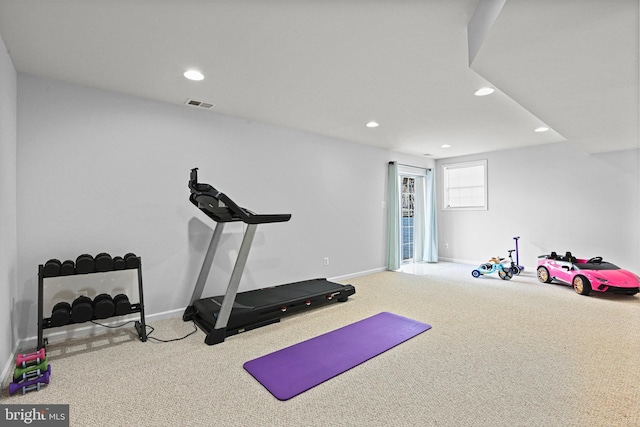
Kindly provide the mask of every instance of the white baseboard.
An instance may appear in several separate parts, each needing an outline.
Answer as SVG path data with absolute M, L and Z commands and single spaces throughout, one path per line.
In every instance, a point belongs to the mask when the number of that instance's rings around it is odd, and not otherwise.
M 439 257 L 439 261 L 449 262 L 463 264 L 475 265 L 479 265 L 487 261 L 477 262 L 479 261 L 469 260 L 465 260 L 457 259 L 453 258 Z
M 5 364 L 0 375 L 0 381 L 1 389 L 4 389 L 11 380 L 13 375 L 13 373 L 15 366 L 15 357 L 17 353 L 18 355 L 17 348 L 17 344 L 13 349 L 9 358 Z
M 91 323 L 85 323 L 80 326 L 70 326 L 58 328 L 53 332 L 49 332 L 45 336 L 50 344 L 76 338 L 81 338 L 89 336 L 97 336 L 104 333 L 106 329 L 99 325 Z M 0 375 L 0 385 L 8 384 L 11 380 L 15 366 L 15 355 L 22 353 L 30 353 L 36 351 L 37 347 L 37 336 L 33 336 L 18 340 L 15 344 L 10 357 L 5 364 Z M 149 325 L 149 322 L 182 316 L 185 308 L 181 308 L 160 313 L 145 315 L 145 324 Z M 121 325 L 127 322 L 133 322 L 140 320 L 140 315 L 132 314 L 119 318 L 113 318 L 103 322 L 98 322 L 104 325 L 111 326 Z M 130 325 L 133 329 L 133 323 Z
M 461 264 L 478 266 L 483 264 L 487 262 L 487 260 L 482 261 L 464 260 L 457 259 L 451 258 L 445 258 L 441 257 L 440 260 L 441 261 L 457 263 Z M 524 270 L 523 274 L 526 275 L 531 275 L 529 274 L 536 275 L 536 267 L 524 266 Z
M 53 332 L 46 333 L 46 338 L 49 344 L 76 338 L 98 335 L 105 332 L 105 328 L 99 325 L 92 323 L 83 323 L 82 326 L 70 326 L 58 328 Z M 145 324 L 149 324 L 150 321 L 159 320 L 181 316 L 186 308 L 182 308 L 149 315 L 145 315 Z M 106 321 L 98 322 L 103 325 L 110 326 L 114 326 L 136 321 L 140 321 L 140 315 L 132 314 L 122 317 L 117 318 L 112 318 Z M 18 341 L 17 348 L 32 349 L 28 352 L 35 351 L 37 344 L 37 336 L 31 336 Z M 131 327 L 134 327 L 132 322 Z
M 353 273 L 345 275 L 333 277 L 328 279 L 328 280 L 337 282 L 342 281 L 371 274 L 377 273 L 379 272 L 386 271 L 386 267 L 381 267 L 379 268 L 373 269 L 365 271 Z

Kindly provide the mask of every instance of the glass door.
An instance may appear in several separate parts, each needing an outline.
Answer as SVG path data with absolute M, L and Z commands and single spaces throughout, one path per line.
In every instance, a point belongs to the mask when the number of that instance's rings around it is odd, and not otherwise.
M 414 230 L 415 208 L 415 177 L 405 175 L 401 175 L 401 212 L 402 216 L 401 221 L 401 236 L 402 258 L 402 263 L 410 263 L 414 262 Z

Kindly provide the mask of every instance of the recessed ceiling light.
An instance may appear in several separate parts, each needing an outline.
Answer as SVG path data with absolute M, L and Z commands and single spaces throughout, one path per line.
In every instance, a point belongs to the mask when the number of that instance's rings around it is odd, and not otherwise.
M 367 123 L 366 126 L 367 127 L 371 128 L 375 128 L 379 126 L 379 123 L 374 121 L 371 121 Z
M 199 71 L 195 70 L 191 69 L 193 70 L 188 70 L 183 73 L 184 77 L 191 80 L 198 81 L 202 80 L 204 79 L 204 75 Z
M 474 92 L 474 95 L 479 96 L 484 96 L 492 94 L 495 90 L 494 88 L 488 87 L 483 87 Z
M 441 148 L 449 148 L 452 146 L 449 144 L 445 144 L 441 145 Z
M 534 130 L 534 131 L 539 133 L 546 132 L 550 130 L 549 128 L 545 126 L 542 126 L 535 129 Z

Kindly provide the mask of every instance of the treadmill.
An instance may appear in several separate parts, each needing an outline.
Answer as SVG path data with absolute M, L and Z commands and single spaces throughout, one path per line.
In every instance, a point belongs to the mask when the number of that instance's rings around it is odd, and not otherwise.
M 321 278 L 286 284 L 238 293 L 240 281 L 258 224 L 285 222 L 290 220 L 291 214 L 257 214 L 239 206 L 227 196 L 208 184 L 198 183 L 197 168 L 193 168 L 190 175 L 189 186 L 191 193 L 189 200 L 212 220 L 217 222 L 197 280 L 191 300 L 183 315 L 183 321 L 193 321 L 206 334 L 205 343 L 211 345 L 221 343 L 229 336 L 270 324 L 279 322 L 282 317 L 335 302 L 344 302 L 356 292 L 353 286 L 334 283 Z M 225 223 L 240 221 L 246 224 L 246 231 L 224 296 L 201 298 Z

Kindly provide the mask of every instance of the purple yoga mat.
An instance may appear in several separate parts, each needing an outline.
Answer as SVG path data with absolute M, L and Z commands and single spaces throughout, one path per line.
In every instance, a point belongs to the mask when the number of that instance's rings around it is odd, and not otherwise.
M 383 312 L 373 316 L 333 331 L 294 345 L 247 362 L 243 365 L 245 369 L 279 400 L 287 400 L 370 359 L 431 328 L 430 325 L 387 312 Z

